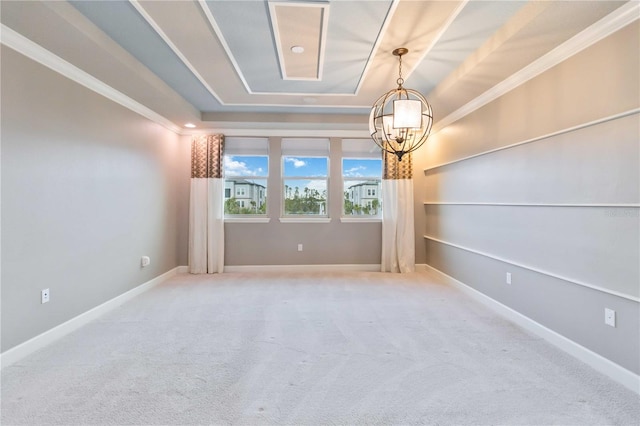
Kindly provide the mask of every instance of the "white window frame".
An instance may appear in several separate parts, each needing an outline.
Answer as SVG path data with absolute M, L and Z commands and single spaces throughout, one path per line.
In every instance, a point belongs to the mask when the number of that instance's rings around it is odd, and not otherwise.
M 280 222 L 324 223 L 330 222 L 330 208 L 329 204 L 330 196 L 330 163 L 329 138 L 282 138 L 281 167 L 281 209 Z M 285 201 L 287 196 L 285 188 L 285 182 L 294 180 L 323 181 L 326 185 L 325 210 L 324 214 L 287 214 L 285 211 Z M 286 158 L 321 158 L 326 159 L 326 175 L 322 177 L 302 175 L 290 176 L 285 176 L 285 164 Z
M 380 222 L 382 219 L 382 201 L 380 197 L 381 193 L 382 177 L 382 171 L 380 177 L 345 177 L 344 160 L 380 160 L 382 170 L 382 154 L 380 149 L 369 139 L 342 139 L 341 173 L 342 183 L 341 210 L 341 222 Z M 379 203 L 377 211 L 375 215 L 367 214 L 345 214 L 345 200 L 344 193 L 346 185 L 349 181 L 358 182 L 376 182 L 377 191 L 371 188 L 365 190 L 372 192 L 371 197 L 376 197 Z M 371 201 L 366 201 L 369 206 Z
M 227 157 L 232 157 L 241 159 L 243 157 L 266 157 L 267 169 L 265 174 L 259 175 L 227 175 L 225 169 L 225 190 L 228 180 L 243 180 L 250 181 L 257 180 L 264 181 L 265 201 L 266 205 L 265 209 L 265 213 L 247 214 L 225 214 L 224 218 L 225 222 L 245 222 L 264 223 L 269 222 L 269 206 L 268 191 L 269 161 L 268 138 L 227 137 L 225 140 L 225 151 L 224 149 L 225 162 Z M 239 188 L 234 188 L 231 193 L 234 197 L 238 196 Z M 246 207 L 244 200 L 241 200 L 240 208 Z M 246 196 L 246 189 L 242 188 L 242 192 L 241 196 Z

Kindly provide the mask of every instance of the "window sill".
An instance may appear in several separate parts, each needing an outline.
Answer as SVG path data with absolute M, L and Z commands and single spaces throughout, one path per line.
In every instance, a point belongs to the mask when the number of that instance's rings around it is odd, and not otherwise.
M 225 223 L 268 223 L 270 222 L 270 218 L 268 217 L 225 217 L 224 220 Z
M 318 217 L 320 218 L 312 217 L 283 217 L 279 219 L 281 223 L 331 223 L 331 218 L 325 217 Z
M 382 222 L 382 218 L 378 217 L 341 217 L 340 220 L 343 223 L 380 223 Z

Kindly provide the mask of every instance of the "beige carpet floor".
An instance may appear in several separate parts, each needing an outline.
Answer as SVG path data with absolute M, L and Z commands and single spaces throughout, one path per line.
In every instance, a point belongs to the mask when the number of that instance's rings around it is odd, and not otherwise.
M 640 417 L 640 397 L 535 336 L 505 320 L 453 287 L 440 283 L 427 273 L 399 274 L 337 272 L 333 273 L 233 273 L 209 276 L 180 275 L 142 295 L 53 344 L 2 371 L 1 424 L 126 425 L 130 424 L 347 425 L 638 425 Z

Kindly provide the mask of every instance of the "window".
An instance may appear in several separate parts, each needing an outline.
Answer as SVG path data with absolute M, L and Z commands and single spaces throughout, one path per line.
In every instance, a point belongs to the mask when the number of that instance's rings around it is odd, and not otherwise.
M 266 215 L 267 203 L 268 154 L 268 138 L 237 138 L 231 137 L 225 140 L 224 170 L 225 182 L 225 195 L 224 206 L 225 216 Z
M 379 197 L 382 172 L 382 161 L 380 149 L 375 146 L 371 140 L 366 139 L 344 139 L 342 143 L 343 156 L 342 161 L 342 168 L 344 195 L 343 200 L 343 217 L 381 217 L 381 201 Z
M 328 200 L 329 144 L 329 139 L 283 139 L 282 143 L 283 199 L 283 216 L 306 216 L 327 217 L 328 213 L 327 198 Z

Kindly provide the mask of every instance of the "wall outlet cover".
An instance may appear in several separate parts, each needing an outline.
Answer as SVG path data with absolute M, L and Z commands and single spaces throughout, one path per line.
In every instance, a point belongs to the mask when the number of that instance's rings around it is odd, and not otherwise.
M 610 326 L 612 327 L 616 327 L 616 314 L 614 310 L 607 308 L 605 308 L 605 324 Z
M 49 302 L 50 294 L 50 293 L 49 289 L 45 289 L 41 290 L 41 304 L 43 304 Z

